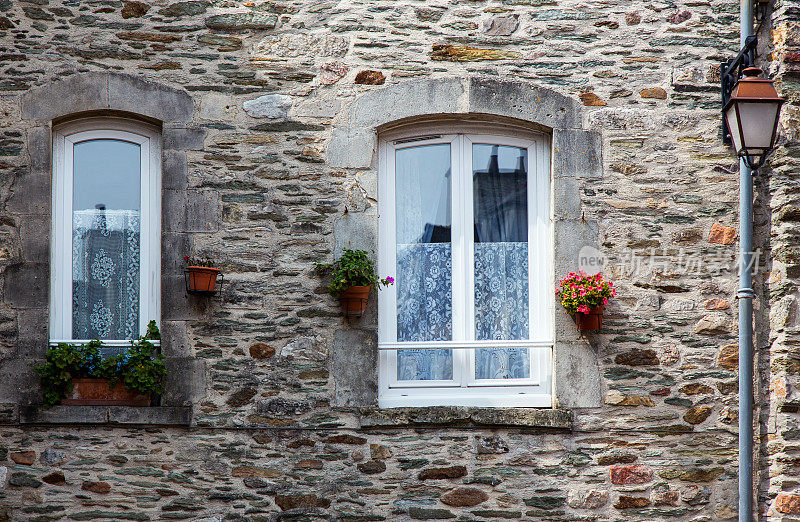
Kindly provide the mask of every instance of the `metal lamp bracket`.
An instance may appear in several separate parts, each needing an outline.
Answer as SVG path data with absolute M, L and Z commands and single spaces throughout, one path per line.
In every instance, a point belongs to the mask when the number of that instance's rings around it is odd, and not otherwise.
M 757 45 L 757 38 L 754 34 L 746 38 L 744 45 L 736 57 L 721 63 L 721 87 L 722 107 L 725 107 L 738 80 L 743 76 L 742 71 L 747 68 L 755 65 L 757 57 L 756 51 Z M 723 143 L 727 144 L 731 144 L 731 135 L 723 113 L 722 119 Z

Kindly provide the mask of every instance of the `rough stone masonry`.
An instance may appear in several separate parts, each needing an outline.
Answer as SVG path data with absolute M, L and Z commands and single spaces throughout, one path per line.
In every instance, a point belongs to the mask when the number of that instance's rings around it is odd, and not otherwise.
M 0 0 L 0 494 L 0 520 L 698 520 L 734 519 L 737 505 L 737 376 L 735 274 L 738 163 L 720 138 L 719 63 L 737 52 L 739 3 L 732 0 L 339 0 L 236 1 Z M 328 149 L 333 131 L 359 95 L 412 80 L 493 78 L 540 86 L 570 98 L 582 109 L 582 124 L 601 135 L 603 177 L 579 184 L 581 217 L 597 224 L 598 247 L 608 258 L 620 296 L 607 310 L 605 328 L 590 339 L 600 372 L 598 407 L 548 410 L 441 408 L 384 412 L 367 403 L 375 391 L 346 388 L 374 370 L 375 359 L 356 360 L 356 375 L 348 377 L 339 357 L 346 346 L 374 347 L 376 310 L 348 324 L 314 270 L 314 261 L 333 259 L 334 249 L 357 239 L 347 233 L 353 221 L 374 219 L 377 197 L 373 169 L 330 166 Z M 102 97 L 106 106 L 138 106 L 164 125 L 164 272 L 175 276 L 162 282 L 164 349 L 172 362 L 171 381 L 161 407 L 146 413 L 110 408 L 40 412 L 32 366 L 47 348 L 50 172 L 50 128 L 61 107 L 94 107 Z M 780 148 L 756 179 L 757 283 L 757 498 L 760 519 L 787 520 L 800 515 L 800 419 L 797 292 L 800 270 L 796 228 L 800 219 L 800 9 L 794 1 L 773 0 L 760 36 L 760 64 L 789 101 L 782 117 Z M 220 300 L 187 298 L 175 260 L 189 251 L 215 260 L 226 275 Z M 681 260 L 703 259 L 688 268 Z

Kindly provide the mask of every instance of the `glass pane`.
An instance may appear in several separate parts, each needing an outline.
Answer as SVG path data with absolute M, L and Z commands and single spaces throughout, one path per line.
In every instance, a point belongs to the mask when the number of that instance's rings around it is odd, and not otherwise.
M 449 143 L 406 148 L 396 151 L 396 214 L 397 258 L 396 262 L 397 316 L 397 341 L 432 341 L 452 339 L 451 181 L 451 155 Z M 429 380 L 452 379 L 452 350 L 398 350 L 398 380 Z
M 475 350 L 476 364 L 476 379 L 501 379 L 524 378 L 530 377 L 530 356 L 528 348 L 504 348 L 500 349 L 479 349 Z
M 527 339 L 529 334 L 528 256 L 527 149 L 500 145 L 473 144 L 474 257 L 475 307 L 475 335 L 477 340 L 512 340 Z M 517 359 L 527 357 L 527 349 L 477 349 L 476 354 L 476 378 L 524 378 L 530 375 L 529 364 L 519 364 Z
M 73 220 L 72 237 L 73 259 L 73 317 L 72 334 L 74 339 L 135 339 L 139 333 L 140 213 L 140 183 L 141 179 L 140 148 L 138 144 L 113 139 L 98 139 L 77 143 L 73 150 Z

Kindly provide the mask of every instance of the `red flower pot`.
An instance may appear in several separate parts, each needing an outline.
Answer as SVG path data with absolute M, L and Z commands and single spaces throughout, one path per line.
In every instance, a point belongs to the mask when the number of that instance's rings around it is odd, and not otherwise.
M 352 286 L 340 293 L 339 298 L 345 316 L 352 317 L 359 317 L 363 314 L 365 306 L 371 290 L 371 285 L 366 286 Z
M 72 379 L 73 388 L 71 393 L 61 400 L 61 404 L 68 405 L 103 406 L 113 405 L 130 406 L 150 406 L 151 399 L 149 395 L 144 395 L 126 388 L 123 383 L 119 382 L 111 388 L 109 379 L 91 378 Z
M 220 269 L 209 267 L 187 266 L 188 276 L 189 291 L 194 292 L 215 292 L 217 277 L 220 272 Z
M 577 312 L 574 316 L 579 331 L 587 331 L 600 330 L 602 327 L 602 322 L 604 307 L 602 306 L 598 306 L 589 309 L 589 312 Z

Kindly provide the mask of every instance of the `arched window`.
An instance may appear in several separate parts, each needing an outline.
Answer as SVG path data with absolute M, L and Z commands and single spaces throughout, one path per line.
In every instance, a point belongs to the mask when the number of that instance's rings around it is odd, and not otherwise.
M 382 277 L 393 275 L 397 284 L 379 293 L 380 401 L 381 407 L 447 405 L 482 406 L 552 406 L 553 323 L 550 155 L 549 136 L 512 126 L 445 123 L 422 126 L 407 126 L 381 134 L 379 154 L 379 269 Z
M 150 319 L 159 320 L 160 285 L 161 176 L 161 149 L 159 128 L 144 123 L 120 118 L 88 118 L 55 126 L 53 132 L 53 199 L 51 252 L 50 341 L 83 341 L 98 338 L 110 345 L 124 343 L 143 334 Z

